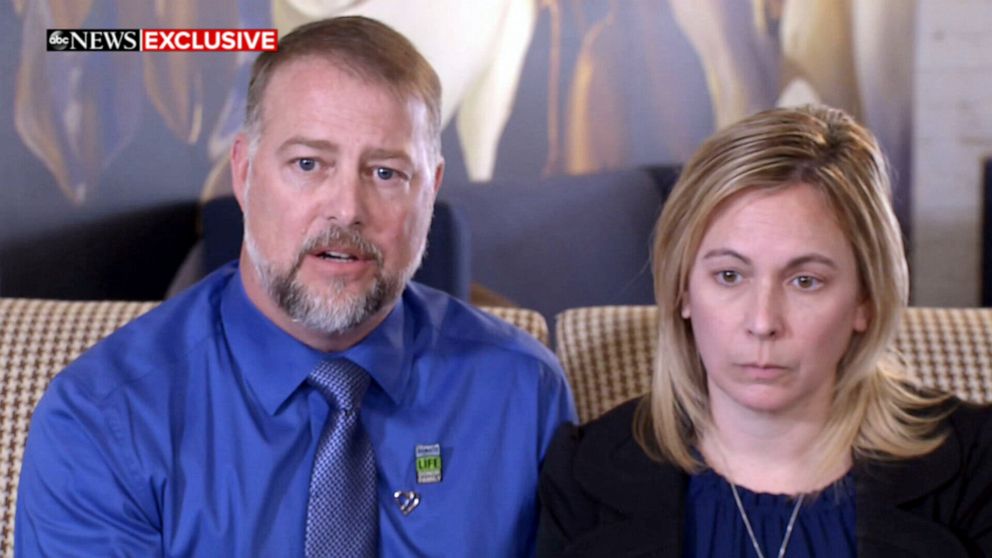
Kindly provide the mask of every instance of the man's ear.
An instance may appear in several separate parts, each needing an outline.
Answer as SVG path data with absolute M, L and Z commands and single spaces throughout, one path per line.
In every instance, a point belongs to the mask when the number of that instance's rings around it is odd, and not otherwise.
M 245 192 L 248 181 L 249 165 L 249 145 L 250 141 L 247 135 L 243 132 L 239 132 L 236 136 L 233 144 L 231 148 L 231 166 L 232 189 L 238 203 L 242 210 L 245 211 Z
M 438 162 L 435 170 L 434 179 L 434 190 L 435 198 L 438 193 L 442 183 L 444 173 L 445 165 L 445 161 L 442 156 L 438 156 Z

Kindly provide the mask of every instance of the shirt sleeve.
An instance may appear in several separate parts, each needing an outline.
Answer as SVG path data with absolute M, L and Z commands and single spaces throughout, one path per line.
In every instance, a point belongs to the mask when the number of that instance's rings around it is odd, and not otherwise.
M 134 491 L 135 464 L 123 457 L 123 441 L 104 402 L 92 402 L 78 389 L 57 377 L 34 412 L 25 449 L 18 492 L 14 548 L 17 556 L 161 556 L 161 532 L 148 497 L 142 502 Z

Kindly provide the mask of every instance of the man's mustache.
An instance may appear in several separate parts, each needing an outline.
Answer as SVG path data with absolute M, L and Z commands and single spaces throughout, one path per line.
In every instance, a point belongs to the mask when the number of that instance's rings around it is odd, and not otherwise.
M 354 254 L 362 259 L 374 260 L 380 269 L 383 264 L 383 257 L 381 249 L 355 229 L 335 225 L 331 225 L 322 231 L 306 240 L 298 253 L 293 267 L 293 271 L 298 269 L 307 255 L 321 249 L 345 250 Z

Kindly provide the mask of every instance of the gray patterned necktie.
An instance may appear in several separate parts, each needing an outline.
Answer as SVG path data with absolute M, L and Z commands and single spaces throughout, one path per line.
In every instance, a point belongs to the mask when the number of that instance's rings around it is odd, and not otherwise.
M 319 442 L 311 476 L 306 525 L 305 549 L 307 558 L 330 557 L 376 557 L 378 543 L 378 509 L 376 491 L 376 470 L 374 453 L 359 416 L 361 401 L 370 381 L 369 375 L 357 365 L 345 359 L 322 362 L 310 375 L 308 380 L 329 402 L 331 409 Z

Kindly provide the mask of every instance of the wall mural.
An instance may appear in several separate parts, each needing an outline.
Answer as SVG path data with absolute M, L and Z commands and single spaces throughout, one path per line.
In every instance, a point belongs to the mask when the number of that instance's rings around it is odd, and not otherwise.
M 38 48 L 46 28 L 101 27 L 277 27 L 282 34 L 306 21 L 335 15 L 362 14 L 381 19 L 410 37 L 439 71 L 445 91 L 443 119 L 455 126 L 468 179 L 482 181 L 493 178 L 500 141 L 517 95 L 527 95 L 520 73 L 541 13 L 548 19 L 547 117 L 531 131 L 546 137 L 544 174 L 580 174 L 636 165 L 653 155 L 655 163 L 683 160 L 705 134 L 755 111 L 777 105 L 820 101 L 844 108 L 870 123 L 885 140 L 896 165 L 905 172 L 910 112 L 911 36 L 899 22 L 912 22 L 912 3 L 899 0 L 751 0 L 498 0 L 468 3 L 457 0 L 222 0 L 206 3 L 191 0 L 100 3 L 74 0 L 14 1 L 24 25 L 21 55 L 16 81 L 15 120 L 20 138 L 50 170 L 63 194 L 82 205 L 111 159 L 138 133 L 143 111 L 154 110 L 179 141 L 202 145 L 216 165 L 203 185 L 205 198 L 227 192 L 226 154 L 242 116 L 246 82 L 251 54 L 155 53 L 78 53 L 55 57 Z M 693 90 L 681 76 L 687 54 L 703 70 L 706 91 Z M 708 97 L 709 113 L 704 126 L 686 117 L 686 105 Z M 577 52 L 565 52 L 563 34 L 579 37 Z M 575 57 L 568 75 L 563 75 L 563 57 Z M 680 38 L 659 31 L 677 29 Z M 639 75 L 630 75 L 632 57 Z M 680 52 L 683 41 L 692 52 Z
M 0 268 L 7 294 L 46 295 L 31 277 L 48 274 L 60 264 L 84 271 L 94 256 L 80 252 L 101 241 L 77 235 L 77 245 L 64 245 L 65 225 L 91 222 L 168 202 L 206 200 L 229 193 L 228 150 L 243 118 L 247 82 L 254 53 L 45 52 L 47 28 L 277 28 L 282 34 L 307 21 L 337 15 L 360 14 L 378 18 L 407 35 L 436 67 L 444 87 L 446 182 L 528 180 L 682 162 L 717 128 L 763 108 L 818 101 L 844 108 L 869 125 L 879 135 L 896 172 L 896 206 L 903 223 L 908 225 L 909 207 L 914 1 L 901 0 L 350 0 L 10 0 L 0 24 L 20 28 L 19 51 L 0 55 L 15 72 L 7 114 L 1 116 L 4 158 L 20 171 L 4 190 L 12 204 L 0 205 Z M 49 286 L 51 292 L 68 291 L 70 273 L 62 283 Z M 94 238 L 116 238 L 120 234 L 105 227 Z M 41 242 L 62 252 L 38 255 Z M 134 291 L 129 296 L 160 296 L 159 291 Z M 162 260 L 156 274 L 174 264 Z M 110 287 L 86 295 L 102 296 Z

